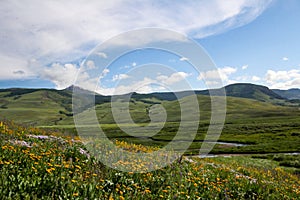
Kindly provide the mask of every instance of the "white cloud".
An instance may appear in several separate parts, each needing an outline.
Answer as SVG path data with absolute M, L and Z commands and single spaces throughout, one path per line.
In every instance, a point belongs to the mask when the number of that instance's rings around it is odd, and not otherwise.
M 97 92 L 101 94 L 107 95 L 118 94 L 124 94 L 132 92 L 144 93 L 159 92 L 157 91 L 167 90 L 166 87 L 170 87 L 172 89 L 179 91 L 183 89 L 180 86 L 185 85 L 180 83 L 182 81 L 190 75 L 184 72 L 176 72 L 166 76 L 168 75 L 162 75 L 160 74 L 155 78 L 144 77 L 143 79 L 139 80 L 134 80 L 129 83 L 131 84 L 120 84 L 114 87 L 107 88 L 103 86 L 99 86 L 96 91 Z M 113 81 L 127 79 L 125 78 L 129 78 L 129 76 L 125 74 L 120 74 L 113 77 Z M 175 84 L 180 84 L 178 88 L 178 85 Z
M 102 76 L 106 76 L 110 71 L 109 69 L 105 68 L 102 73 L 104 75 Z
M 28 66 L 28 62 L 27 62 L 21 58 L 15 58 L 3 55 L 0 54 L 0 80 L 19 79 L 30 78 L 30 77 L 35 75 L 34 71 L 29 68 Z M 14 73 L 18 71 L 22 71 L 24 73 Z
M 87 69 L 95 69 L 96 67 L 94 61 L 90 60 L 89 59 L 86 63 Z
M 41 71 L 39 72 L 40 77 L 51 81 L 55 84 L 57 89 L 63 89 L 73 84 L 74 84 L 74 82 L 79 70 L 77 66 L 72 64 L 66 64 L 54 63 L 49 67 L 45 68 Z
M 0 58 L 1 64 L 8 59 L 10 60 L 9 65 L 11 69 L 1 69 L 0 78 L 5 79 L 28 77 L 33 75 L 38 71 L 43 71 L 46 65 L 56 62 L 67 63 L 86 56 L 91 49 L 97 44 L 106 40 L 117 34 L 134 29 L 146 27 L 157 27 L 170 29 L 187 34 L 192 37 L 197 38 L 201 38 L 226 31 L 233 28 L 249 23 L 262 13 L 269 4 L 271 0 L 236 0 L 220 1 L 216 0 L 208 1 L 180 1 L 172 2 L 165 0 L 160 1 L 142 0 L 133 1 L 117 0 L 106 1 L 92 0 L 87 3 L 85 0 L 71 1 L 49 1 L 26 0 L 22 1 L 13 0 L 9 1 L 0 1 Z M 28 62 L 33 58 L 38 60 L 40 69 L 33 69 L 28 66 Z M 103 58 L 108 58 L 105 53 L 99 51 L 98 55 Z M 24 71 L 24 74 L 12 72 L 19 70 Z M 63 73 L 64 68 L 60 68 L 60 73 Z M 171 36 L 163 36 L 167 38 Z M 58 80 L 54 79 L 53 82 Z
M 201 72 L 197 78 L 199 80 L 211 81 L 213 80 L 215 81 L 219 79 L 222 79 L 223 82 L 228 82 L 229 80 L 229 76 L 237 71 L 237 68 L 229 67 L 225 67 L 223 68 L 219 68 L 215 70 L 205 71 L 207 72 Z
M 114 75 L 112 81 L 115 81 L 127 79 L 131 76 L 129 76 L 126 74 L 116 74 L 118 75 Z
M 246 70 L 248 67 L 248 65 L 243 65 L 242 68 L 242 70 Z
M 181 57 L 180 60 L 181 61 L 188 61 L 189 59 L 185 57 Z
M 282 60 L 284 61 L 288 61 L 290 59 L 287 57 L 283 57 Z
M 95 54 L 99 56 L 100 56 L 100 57 L 105 59 L 108 58 L 107 54 L 103 52 L 99 52 Z
M 300 88 L 300 70 L 296 69 L 291 69 L 293 70 L 285 71 L 280 71 L 268 70 L 265 76 L 265 80 L 269 87 L 270 86 L 272 88 L 285 89 L 296 88 Z
M 107 68 L 105 68 L 102 72 L 99 78 L 100 79 L 102 79 L 111 71 Z
M 262 79 L 260 77 L 256 76 L 252 76 L 252 81 L 256 81 L 254 82 L 259 81 Z
M 134 67 L 138 64 L 135 62 L 133 62 L 132 65 Z
M 121 85 L 117 85 L 116 87 L 108 88 L 101 87 L 101 86 L 97 88 L 96 92 L 100 94 L 107 95 L 112 95 L 125 94 L 133 92 L 144 93 L 150 93 L 154 91 L 150 84 L 153 83 L 157 82 L 156 81 L 146 77 L 144 77 L 143 80 L 137 81 L 131 84 Z
M 163 75 L 159 75 L 156 79 L 160 82 L 167 85 L 172 85 L 181 81 L 188 77 L 190 74 L 183 72 L 176 72 L 174 73 L 169 76 Z

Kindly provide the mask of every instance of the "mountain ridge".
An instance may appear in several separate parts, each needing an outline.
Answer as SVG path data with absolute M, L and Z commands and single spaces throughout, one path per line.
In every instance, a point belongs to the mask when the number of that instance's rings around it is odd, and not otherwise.
M 210 103 L 209 90 L 184 91 L 173 93 L 169 92 L 161 93 L 140 94 L 135 92 L 123 95 L 113 96 L 116 97 L 99 95 L 89 91 L 76 87 L 69 87 L 63 90 L 47 89 L 26 89 L 22 88 L 0 89 L 0 118 L 4 119 L 13 120 L 22 123 L 33 125 L 54 125 L 64 123 L 64 121 L 72 122 L 73 115 L 87 110 L 95 105 L 101 110 L 99 116 L 105 118 L 107 123 L 112 121 L 109 109 L 111 105 L 111 101 L 117 100 L 123 103 L 125 99 L 130 98 L 130 104 L 135 115 L 139 120 L 143 116 L 147 118 L 150 107 L 155 104 L 160 104 L 169 105 L 170 111 L 178 109 L 179 104 L 176 100 L 190 96 L 192 94 L 197 94 L 199 100 L 201 100 L 203 106 L 209 107 Z M 242 106 L 255 110 L 258 105 L 263 105 L 260 103 L 266 103 L 266 106 L 273 106 L 272 109 L 278 106 L 294 106 L 299 107 L 300 101 L 293 102 L 275 93 L 267 87 L 251 84 L 233 84 L 224 87 L 228 96 L 227 100 L 229 105 L 233 106 L 232 110 Z M 74 102 L 72 98 L 74 89 L 79 91 L 79 100 Z M 74 111 L 72 104 L 78 105 L 79 109 Z M 213 93 L 217 93 L 219 89 L 214 89 Z M 177 114 L 172 114 L 176 118 Z
M 171 92 L 164 92 L 140 93 L 134 92 L 126 94 L 118 95 L 108 95 L 100 94 L 72 85 L 64 89 L 59 90 L 46 88 L 39 88 L 35 89 L 31 88 L 12 88 L 0 89 L 0 92 L 11 92 L 4 97 L 6 97 L 25 94 L 43 90 L 48 91 L 56 91 L 62 93 L 71 93 L 75 90 L 80 93 L 102 97 L 107 99 L 113 96 L 128 96 L 128 95 L 137 97 L 140 96 L 144 96 L 157 98 L 161 100 L 173 100 L 194 94 L 209 95 L 211 91 L 220 91 L 225 89 L 227 97 L 228 96 L 246 98 L 255 99 L 261 101 L 267 101 L 269 97 L 269 99 L 277 99 L 281 100 L 296 99 L 300 99 L 300 89 L 293 88 L 286 90 L 275 89 L 271 89 L 266 86 L 262 85 L 258 85 L 250 83 L 233 83 L 235 84 L 230 84 L 222 88 L 211 89 L 201 90 L 191 90 Z

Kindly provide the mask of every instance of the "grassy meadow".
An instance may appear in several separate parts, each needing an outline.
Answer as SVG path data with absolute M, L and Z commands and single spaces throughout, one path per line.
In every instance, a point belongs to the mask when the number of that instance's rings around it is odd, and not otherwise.
M 10 122 L 0 122 L 1 151 L 0 164 L 0 199 L 129 199 L 298 199 L 300 194 L 300 185 L 299 172 L 294 168 L 280 167 L 280 163 L 284 158 L 254 158 L 250 156 L 223 158 L 224 157 L 209 158 L 187 157 L 179 158 L 174 162 L 161 169 L 155 171 L 138 173 L 129 172 L 122 172 L 105 166 L 86 151 L 78 137 L 63 136 L 60 132 L 52 132 L 30 127 L 25 128 Z M 149 147 L 117 141 L 115 143 L 118 147 L 130 152 L 151 152 L 157 150 L 157 147 Z M 141 168 L 148 164 L 144 162 L 115 163 L 119 165 Z M 48 136 L 41 139 L 33 136 Z
M 164 94 L 146 95 L 135 94 L 130 100 L 129 109 L 133 122 L 149 131 L 150 136 L 134 137 L 129 133 L 136 132 L 136 126 L 125 121 L 117 125 L 112 114 L 109 97 L 95 96 L 96 107 L 87 107 L 77 114 L 82 120 L 82 126 L 89 127 L 92 120 L 90 113 L 95 109 L 99 125 L 109 140 L 125 152 L 134 153 L 146 153 L 144 158 L 129 157 L 119 152 L 110 152 L 110 147 L 98 137 L 91 145 L 97 144 L 98 151 L 90 152 L 84 137 L 79 138 L 74 123 L 72 109 L 72 92 L 67 90 L 58 91 L 52 90 L 11 89 L 0 91 L 0 133 L 1 141 L 0 156 L 0 199 L 148 199 L 299 199 L 300 193 L 300 136 L 300 114 L 299 105 L 273 97 L 265 96 L 261 91 L 250 98 L 227 97 L 226 118 L 222 134 L 210 154 L 222 156 L 202 158 L 199 155 L 199 150 L 203 144 L 210 122 L 211 114 L 211 98 L 206 95 L 198 95 L 200 114 L 200 123 L 190 120 L 191 125 L 198 125 L 197 133 L 188 149 L 184 149 L 184 157 L 177 156 L 176 152 L 162 152 L 153 157 L 151 152 L 155 152 L 170 143 L 175 137 L 181 124 L 180 102 L 188 102 L 190 97 L 185 96 L 179 100 L 173 100 Z M 167 117 L 165 123 L 153 123 L 147 128 L 150 123 L 149 111 L 158 104 L 162 105 L 166 111 Z M 182 151 L 179 140 L 175 141 L 174 150 Z M 194 130 L 185 127 L 186 137 Z M 151 132 L 161 126 L 163 127 L 155 135 Z M 149 166 L 159 170 L 147 172 Z M 119 101 L 117 106 L 123 107 L 125 102 Z M 110 168 L 102 163 L 102 159 L 110 164 Z M 188 112 L 193 114 L 194 109 L 190 106 Z M 120 172 L 120 167 L 128 172 Z M 160 99 L 156 96 L 162 96 L 166 99 Z M 162 156 L 167 162 L 161 162 Z M 260 101 L 253 99 L 258 96 Z M 175 162 L 168 164 L 174 158 Z M 127 131 L 121 129 L 125 127 Z

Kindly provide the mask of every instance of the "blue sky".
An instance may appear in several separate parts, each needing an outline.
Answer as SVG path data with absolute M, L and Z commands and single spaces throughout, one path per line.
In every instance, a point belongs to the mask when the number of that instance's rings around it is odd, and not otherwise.
M 76 83 L 88 89 L 98 88 L 98 92 L 105 94 L 111 94 L 117 87 L 121 88 L 119 92 L 123 93 L 135 90 L 144 93 L 160 90 L 169 90 L 174 86 L 174 90 L 191 89 L 204 89 L 209 86 L 214 88 L 215 80 L 214 73 L 218 74 L 224 85 L 239 82 L 244 82 L 260 84 L 279 89 L 300 88 L 300 27 L 299 23 L 300 15 L 300 1 L 294 0 L 247 0 L 177 1 L 134 1 L 114 0 L 109 2 L 105 1 L 91 1 L 87 3 L 83 1 L 70 2 L 54 1 L 37 1 L 33 0 L 17 1 L 0 1 L 0 88 L 20 87 L 39 88 L 54 88 L 61 89 Z M 116 60 L 103 71 L 97 71 L 103 60 L 110 57 L 106 52 L 96 52 L 97 48 L 113 37 L 128 31 L 149 27 L 157 27 L 175 31 L 185 35 L 201 45 L 216 65 L 214 69 L 206 71 L 195 71 L 185 55 L 175 55 L 169 52 L 156 50 L 133 51 Z M 94 79 L 90 76 L 79 70 L 82 61 L 87 61 L 83 64 L 88 65 L 89 57 L 97 53 L 102 60 L 89 60 L 89 69 L 93 68 Z M 165 41 L 169 39 L 165 36 L 144 35 L 143 41 L 146 37 Z M 182 81 L 188 82 L 191 88 L 185 88 Z M 147 70 L 142 70 L 141 66 L 147 65 Z

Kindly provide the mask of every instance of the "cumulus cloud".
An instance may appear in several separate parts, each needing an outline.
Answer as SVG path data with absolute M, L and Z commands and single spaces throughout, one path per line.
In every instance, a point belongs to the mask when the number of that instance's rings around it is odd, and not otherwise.
M 167 85 L 171 85 L 181 81 L 188 77 L 189 75 L 190 77 L 190 74 L 183 72 L 176 72 L 168 76 L 164 75 L 159 75 L 156 79 L 160 82 Z
M 112 81 L 115 81 L 127 79 L 131 76 L 129 76 L 126 74 L 116 74 L 118 75 L 114 75 Z
M 98 55 L 100 57 L 105 59 L 108 58 L 107 54 L 103 52 L 97 52 L 96 55 Z
M 284 61 L 288 61 L 290 59 L 287 57 L 283 57 L 282 60 Z
M 118 86 L 108 88 L 100 86 L 96 89 L 96 92 L 100 94 L 107 95 L 112 95 L 125 94 L 133 92 L 144 93 L 150 93 L 154 91 L 152 86 L 151 85 L 151 84 L 156 82 L 156 81 L 147 77 L 144 77 L 142 80 L 136 81 L 131 84 L 121 85 L 116 85 Z
M 255 81 L 260 81 L 262 79 L 260 77 L 256 76 L 252 76 L 251 80 L 257 82 Z
M 188 61 L 189 59 L 185 57 L 182 57 L 178 60 L 183 61 Z
M 182 86 L 186 85 L 188 83 L 182 84 L 181 80 L 182 81 L 192 74 L 190 74 L 183 72 L 175 72 L 168 75 L 164 75 L 160 74 L 159 73 L 157 77 L 150 78 L 148 77 L 144 77 L 140 79 L 139 78 L 131 80 L 130 83 L 126 82 L 126 84 L 125 84 L 121 82 L 117 85 L 112 87 L 106 87 L 102 85 L 99 86 L 96 90 L 98 93 L 106 95 L 120 94 L 124 94 L 132 92 L 145 93 L 157 92 L 163 90 L 168 90 L 165 88 L 173 89 L 174 91 L 178 91 L 183 90 Z M 130 77 L 126 74 L 120 74 L 113 76 L 113 81 L 122 80 L 129 78 Z
M 280 71 L 268 70 L 265 76 L 265 80 L 270 87 L 273 88 L 283 89 L 298 88 L 300 87 L 300 70 L 296 69 L 291 69 L 293 70 L 285 71 Z
M 102 76 L 106 76 L 110 71 L 109 69 L 105 68 L 102 73 L 104 75 Z
M 206 84 L 210 83 L 211 86 L 219 84 L 221 84 L 217 81 L 221 79 L 223 83 L 232 83 L 232 80 L 229 79 L 229 76 L 237 71 L 237 68 L 230 67 L 226 66 L 228 67 L 219 68 L 215 70 L 205 71 L 207 72 L 201 72 L 197 78 L 199 80 L 203 80 L 207 83 Z M 212 84 L 213 83 L 215 84 Z
M 248 65 L 243 65 L 242 68 L 242 70 L 246 70 L 248 67 Z
M 62 1 L 13 0 L 9 1 L 0 1 L 0 70 L 0 80 L 40 77 L 52 81 L 59 89 L 70 85 L 77 72 L 77 66 L 70 64 L 58 64 L 62 63 L 71 63 L 86 56 L 94 46 L 122 32 L 145 27 L 156 27 L 169 29 L 184 33 L 193 38 L 201 38 L 223 32 L 233 28 L 241 26 L 250 22 L 260 15 L 268 6 L 272 0 L 230 0 L 226 1 L 216 0 L 207 1 L 203 0 L 195 1 L 172 1 L 164 0 L 160 1 L 142 0 L 133 1 L 117 0 L 106 1 L 92 0 L 88 2 L 83 0 L 73 1 Z M 98 52 L 98 57 L 105 59 L 109 57 L 105 52 Z M 39 64 L 32 67 L 31 59 L 37 60 Z M 169 35 L 163 36 L 149 35 L 149 38 L 154 37 L 169 38 Z M 86 63 L 90 69 L 94 67 L 93 63 Z M 131 42 L 127 40 L 117 42 Z M 13 73 L 18 71 L 23 73 Z
M 87 70 L 88 69 L 95 69 L 96 67 L 94 61 L 90 60 L 89 59 L 86 63 Z
M 49 67 L 47 67 L 42 70 L 39 75 L 40 75 L 41 78 L 52 81 L 56 86 L 57 89 L 63 89 L 73 84 L 77 75 L 79 70 L 77 65 L 71 64 L 66 64 L 54 63 Z

